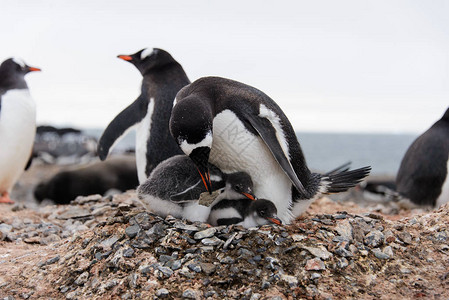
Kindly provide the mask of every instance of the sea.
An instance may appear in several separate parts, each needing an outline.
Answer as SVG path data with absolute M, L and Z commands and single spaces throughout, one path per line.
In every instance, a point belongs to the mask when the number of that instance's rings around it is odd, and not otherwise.
M 305 156 L 308 165 L 311 170 L 318 172 L 326 172 L 331 170 L 350 161 L 352 169 L 371 165 L 372 169 L 371 175 L 382 177 L 394 177 L 398 170 L 401 160 L 411 143 L 416 139 L 418 135 L 408 134 L 384 134 L 350 133 L 325 133 L 297 132 L 297 136 Z M 129 149 L 134 149 L 135 143 L 135 132 L 131 131 L 114 147 L 115 151 L 123 151 Z M 87 134 L 99 138 L 102 133 L 102 129 L 89 129 L 83 131 Z

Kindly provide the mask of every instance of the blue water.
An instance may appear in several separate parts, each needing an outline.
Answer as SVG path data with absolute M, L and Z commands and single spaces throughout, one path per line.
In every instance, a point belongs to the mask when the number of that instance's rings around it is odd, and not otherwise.
M 349 161 L 352 162 L 351 168 L 356 168 L 369 165 L 372 166 L 372 175 L 386 176 L 395 176 L 399 167 L 402 158 L 409 146 L 417 136 L 408 134 L 363 134 L 341 133 L 315 133 L 297 132 L 298 138 L 305 155 L 309 168 L 315 171 L 322 172 L 329 171 Z M 135 132 L 132 131 L 116 145 L 115 149 L 122 151 L 130 148 L 134 148 L 135 142 Z M 98 138 L 103 131 L 99 129 L 84 130 L 88 134 Z

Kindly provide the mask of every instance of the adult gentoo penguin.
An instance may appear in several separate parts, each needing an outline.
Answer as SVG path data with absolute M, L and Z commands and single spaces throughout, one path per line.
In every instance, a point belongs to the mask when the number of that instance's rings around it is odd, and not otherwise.
M 397 192 L 401 195 L 409 199 L 414 203 L 420 205 L 428 205 L 438 207 L 445 203 L 449 202 L 449 178 L 448 174 L 449 166 L 449 107 L 440 120 L 439 120 L 413 142 L 406 152 L 402 160 L 396 179 Z
M 98 154 L 101 160 L 105 160 L 114 143 L 127 132 L 127 130 L 137 125 L 136 136 L 136 160 L 139 182 L 143 183 L 155 167 L 162 161 L 174 155 L 182 153 L 176 143 L 170 135 L 168 128 L 171 111 L 176 93 L 184 86 L 190 83 L 188 78 L 182 67 L 168 52 L 158 48 L 151 49 L 147 48 L 130 55 L 119 55 L 118 57 L 133 64 L 141 73 L 143 77 L 140 95 L 135 101 L 114 118 L 105 130 L 99 141 L 98 148 Z
M 40 71 L 40 69 L 26 65 L 22 60 L 15 58 L 11 58 L 4 61 L 0 66 L 0 169 L 0 203 L 13 203 L 9 196 L 14 185 L 24 170 L 31 155 L 36 129 L 36 110 L 35 103 L 31 96 L 26 82 L 24 76 L 28 73 L 34 71 Z
M 287 224 L 307 208 L 302 203 L 298 206 L 295 204 L 312 199 L 319 193 L 325 191 L 332 182 L 322 179 L 320 174 L 312 174 L 308 168 L 299 143 L 290 122 L 277 104 L 268 96 L 256 88 L 228 79 L 216 77 L 204 77 L 185 87 L 177 94 L 170 121 L 170 131 L 185 154 L 193 160 L 206 184 L 209 185 L 207 165 L 208 160 L 226 173 L 241 171 L 251 174 L 254 184 L 255 195 L 259 198 L 270 199 L 276 206 L 279 218 Z M 369 168 L 364 168 L 349 174 L 339 186 L 346 189 L 369 173 Z

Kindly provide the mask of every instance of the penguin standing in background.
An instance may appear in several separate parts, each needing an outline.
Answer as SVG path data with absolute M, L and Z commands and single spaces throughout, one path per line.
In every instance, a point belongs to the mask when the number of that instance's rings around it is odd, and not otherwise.
M 114 144 L 131 128 L 137 125 L 136 136 L 136 162 L 139 182 L 143 183 L 155 167 L 164 160 L 174 155 L 182 153 L 170 134 L 168 129 L 170 116 L 173 105 L 173 100 L 179 90 L 190 82 L 182 67 L 168 52 L 158 48 L 151 49 L 147 48 L 130 55 L 119 55 L 118 57 L 133 64 L 141 73 L 143 77 L 140 96 L 130 105 L 112 120 L 101 136 L 98 146 L 98 154 L 101 160 L 105 160 Z
M 408 149 L 402 160 L 396 179 L 397 192 L 401 195 L 409 199 L 414 203 L 420 205 L 428 205 L 438 207 L 445 203 L 449 202 L 449 178 L 448 174 L 449 166 L 449 107 L 441 119 L 415 140 Z
M 268 96 L 256 88 L 228 79 L 216 77 L 204 77 L 185 87 L 177 94 L 170 121 L 170 131 L 184 153 L 190 157 L 196 165 L 201 177 L 210 192 L 208 161 L 227 173 L 242 171 L 251 174 L 254 184 L 255 197 L 271 200 L 276 206 L 279 218 L 287 225 L 295 217 L 303 213 L 317 195 L 327 191 L 333 180 L 328 177 L 312 173 L 308 168 L 299 143 L 292 126 L 280 107 Z M 340 192 L 354 185 L 369 174 L 370 167 L 339 174 L 339 181 L 332 191 Z
M 22 60 L 15 58 L 11 58 L 4 61 L 0 66 L 0 203 L 14 203 L 9 196 L 14 185 L 24 170 L 31 156 L 34 139 L 36 131 L 36 108 L 35 103 L 31 96 L 26 82 L 24 77 L 27 73 L 42 70 L 26 65 Z

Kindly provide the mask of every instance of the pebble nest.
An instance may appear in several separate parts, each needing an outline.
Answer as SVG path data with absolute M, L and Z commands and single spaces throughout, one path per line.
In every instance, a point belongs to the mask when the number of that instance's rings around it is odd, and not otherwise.
M 342 211 L 332 214 L 306 215 L 287 226 L 266 226 L 248 229 L 238 226 L 211 227 L 206 224 L 189 222 L 171 217 L 163 218 L 141 208 L 134 191 L 109 197 L 93 196 L 79 197 L 68 206 L 49 206 L 40 212 L 40 219 L 3 217 L 0 227 L 0 246 L 27 244 L 42 248 L 36 262 L 22 267 L 14 276 L 8 276 L 7 267 L 23 263 L 19 257 L 0 256 L 0 296 L 9 299 L 159 299 L 331 299 L 352 298 L 361 299 L 424 298 L 447 299 L 449 279 L 448 213 L 449 204 L 436 211 L 392 222 L 377 213 L 353 214 Z

